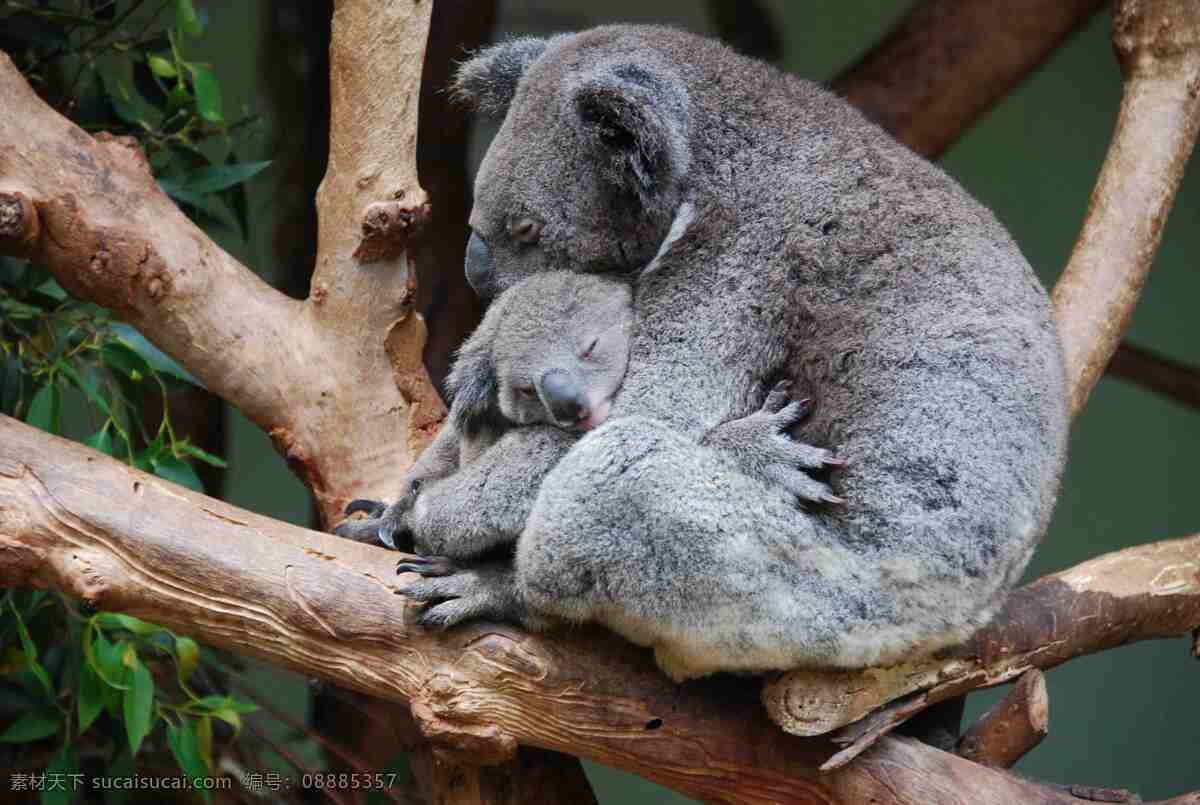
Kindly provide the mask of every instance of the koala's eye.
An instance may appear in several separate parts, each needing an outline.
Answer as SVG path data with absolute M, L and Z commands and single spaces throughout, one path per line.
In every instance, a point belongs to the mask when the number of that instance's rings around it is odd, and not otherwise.
M 526 244 L 533 244 L 539 241 L 542 228 L 541 222 L 531 217 L 522 217 L 511 220 L 508 227 L 510 237 L 515 241 Z
M 592 339 L 580 354 L 580 358 L 590 358 L 599 341 L 599 337 L 597 336 Z
M 531 399 L 536 397 L 536 389 L 531 385 L 523 385 L 516 388 L 518 395 L 526 399 Z

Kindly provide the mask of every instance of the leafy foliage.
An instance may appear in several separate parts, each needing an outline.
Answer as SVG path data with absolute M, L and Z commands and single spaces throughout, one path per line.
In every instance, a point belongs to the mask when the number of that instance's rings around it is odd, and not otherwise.
M 137 139 L 161 187 L 202 226 L 246 232 L 246 181 L 270 165 L 266 162 L 241 162 L 234 155 L 256 131 L 256 118 L 248 115 L 229 123 L 217 69 L 192 57 L 192 45 L 206 30 L 206 17 L 188 0 L 5 0 L 0 6 L 0 44 L 45 99 L 88 131 L 105 130 Z M 150 749 L 172 759 L 187 776 L 207 775 L 213 770 L 214 742 L 234 740 L 251 705 L 220 693 L 202 668 L 206 655 L 194 640 L 124 614 L 85 612 L 86 605 L 46 592 L 8 591 L 0 600 L 0 721 L 0 746 L 58 742 L 46 772 L 77 773 L 83 747 L 106 752 L 108 776 L 130 774 L 135 758 Z M 167 480 L 201 490 L 194 461 L 224 467 L 224 460 L 192 444 L 171 422 L 168 392 L 200 384 L 197 379 L 104 308 L 70 298 L 43 266 L 0 258 L 0 411 L 51 433 L 77 437 L 93 448 Z M 162 415 L 157 424 L 148 423 L 147 402 L 161 400 Z M 42 791 L 42 803 L 70 801 L 70 792 Z

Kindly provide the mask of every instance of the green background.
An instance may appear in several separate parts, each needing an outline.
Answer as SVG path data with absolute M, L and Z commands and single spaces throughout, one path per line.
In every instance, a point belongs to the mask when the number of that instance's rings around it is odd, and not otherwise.
M 1109 42 L 1110 13 L 1102 13 L 950 150 L 942 164 L 1005 222 L 1046 285 L 1052 284 L 1068 258 L 1111 133 L 1120 94 L 1119 74 Z M 1074 661 L 1048 674 L 1051 736 L 1017 767 L 1023 772 L 1048 781 L 1127 787 L 1150 800 L 1200 788 L 1200 670 L 1182 639 L 1141 644 Z M 1120 380 L 1104 379 L 1074 428 L 1070 461 L 1053 525 L 1028 574 L 1031 578 L 1125 546 L 1193 533 L 1200 520 L 1196 467 L 1200 453 L 1200 414 Z M 1196 310 L 1200 292 L 1200 171 L 1193 162 L 1165 232 L 1162 249 L 1133 320 L 1130 341 L 1185 363 L 1200 364 Z M 906 3 L 859 0 L 764 1 L 785 44 L 780 66 L 812 79 L 828 80 L 878 38 Z M 238 505 L 297 523 L 308 523 L 310 508 L 305 490 L 287 471 L 264 435 L 235 414 L 229 428 L 227 498 Z M 606 21 L 661 21 L 711 34 L 705 3 L 613 0 L 602 5 L 582 0 L 501 3 L 497 35 L 580 28 Z M 271 115 L 258 53 L 266 2 L 215 0 L 207 4 L 214 27 L 207 43 L 226 83 L 227 110 L 249 103 Z M 269 238 L 275 199 L 269 172 L 253 189 L 254 241 L 225 244 L 270 280 L 279 280 Z M 630 775 L 588 765 L 600 802 L 683 802 L 687 800 Z M 281 674 L 276 682 L 292 710 L 305 708 L 305 688 L 297 678 Z M 968 704 L 968 721 L 996 699 L 998 692 L 973 695 Z M 276 127 L 274 137 L 290 136 Z

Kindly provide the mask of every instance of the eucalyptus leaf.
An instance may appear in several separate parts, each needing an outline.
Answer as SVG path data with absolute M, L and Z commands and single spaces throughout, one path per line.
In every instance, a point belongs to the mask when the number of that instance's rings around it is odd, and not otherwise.
M 110 456 L 115 455 L 114 446 L 109 424 L 106 424 L 103 428 L 90 436 L 85 440 L 85 444 L 93 449 Z
M 168 454 L 163 456 L 152 462 L 154 474 L 161 478 L 200 492 L 204 491 L 202 482 L 192 466 L 184 460 Z
M 199 37 L 204 33 L 204 25 L 195 8 L 192 0 L 177 0 L 176 7 L 176 18 L 181 31 L 194 38 Z
M 61 434 L 62 428 L 62 395 L 60 387 L 53 381 L 41 387 L 35 394 L 25 418 L 27 423 L 48 432 L 55 434 Z
M 154 74 L 162 78 L 173 78 L 177 76 L 178 72 L 173 63 L 163 57 L 151 54 L 147 58 L 147 62 L 149 67 Z
M 222 98 L 220 85 L 213 73 L 207 68 L 191 65 L 193 85 L 198 110 L 202 118 L 209 122 L 219 124 L 224 122 L 222 107 Z
M 176 636 L 175 641 L 175 653 L 177 658 L 180 678 L 185 681 L 192 675 L 199 663 L 199 647 L 195 640 L 188 637 Z
M 200 746 L 194 723 L 185 717 L 178 727 L 168 722 L 166 727 L 168 744 L 180 768 L 188 777 L 193 779 L 206 776 L 209 770 L 200 751 Z M 210 801 L 207 792 L 202 787 L 198 788 L 206 802 Z
M 91 666 L 85 662 L 81 665 L 77 698 L 78 729 L 80 734 L 85 733 L 104 708 L 104 684 Z
M 131 326 L 123 323 L 114 323 L 110 329 L 118 336 L 119 342 L 139 355 L 157 373 L 169 376 L 194 386 L 203 387 L 199 381 L 171 358 L 147 340 L 141 333 Z
M 202 449 L 188 442 L 183 442 L 177 445 L 182 450 L 193 457 L 205 463 L 218 468 L 227 468 L 228 464 L 225 460 Z
M 26 665 L 28 670 L 35 676 L 43 691 L 50 701 L 56 702 L 56 693 L 48 674 L 39 661 L 36 647 L 33 642 L 25 623 L 15 603 L 10 598 L 10 608 L 14 614 L 19 637 L 21 642 Z
M 0 742 L 11 743 L 26 743 L 42 739 L 58 733 L 63 727 L 61 715 L 52 712 L 40 711 L 33 711 L 25 714 L 7 728 L 0 736 Z
M 144 739 L 152 727 L 153 717 L 154 682 L 149 670 L 134 653 L 131 665 L 131 687 L 125 692 L 123 700 L 123 715 L 131 752 L 136 755 Z
M 187 191 L 201 194 L 221 191 L 246 181 L 259 173 L 271 165 L 272 161 L 257 161 L 251 162 L 214 165 L 199 169 L 188 177 L 184 185 Z

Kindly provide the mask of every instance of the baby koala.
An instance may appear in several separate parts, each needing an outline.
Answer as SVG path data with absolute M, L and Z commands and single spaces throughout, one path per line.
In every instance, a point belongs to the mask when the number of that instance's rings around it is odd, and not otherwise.
M 406 473 L 398 501 L 391 507 L 402 510 L 411 505 L 422 484 L 448 476 L 475 459 L 512 427 L 543 423 L 582 433 L 604 423 L 626 372 L 633 326 L 632 293 L 628 284 L 612 277 L 560 271 L 534 275 L 520 282 L 494 300 L 477 329 L 460 348 L 446 384 L 451 403 L 448 417 L 435 439 Z M 344 521 L 335 533 L 361 541 L 380 541 L 396 549 L 391 528 L 367 528 L 364 521 Z M 353 501 L 345 512 L 365 511 L 374 519 L 385 513 L 376 501 Z

